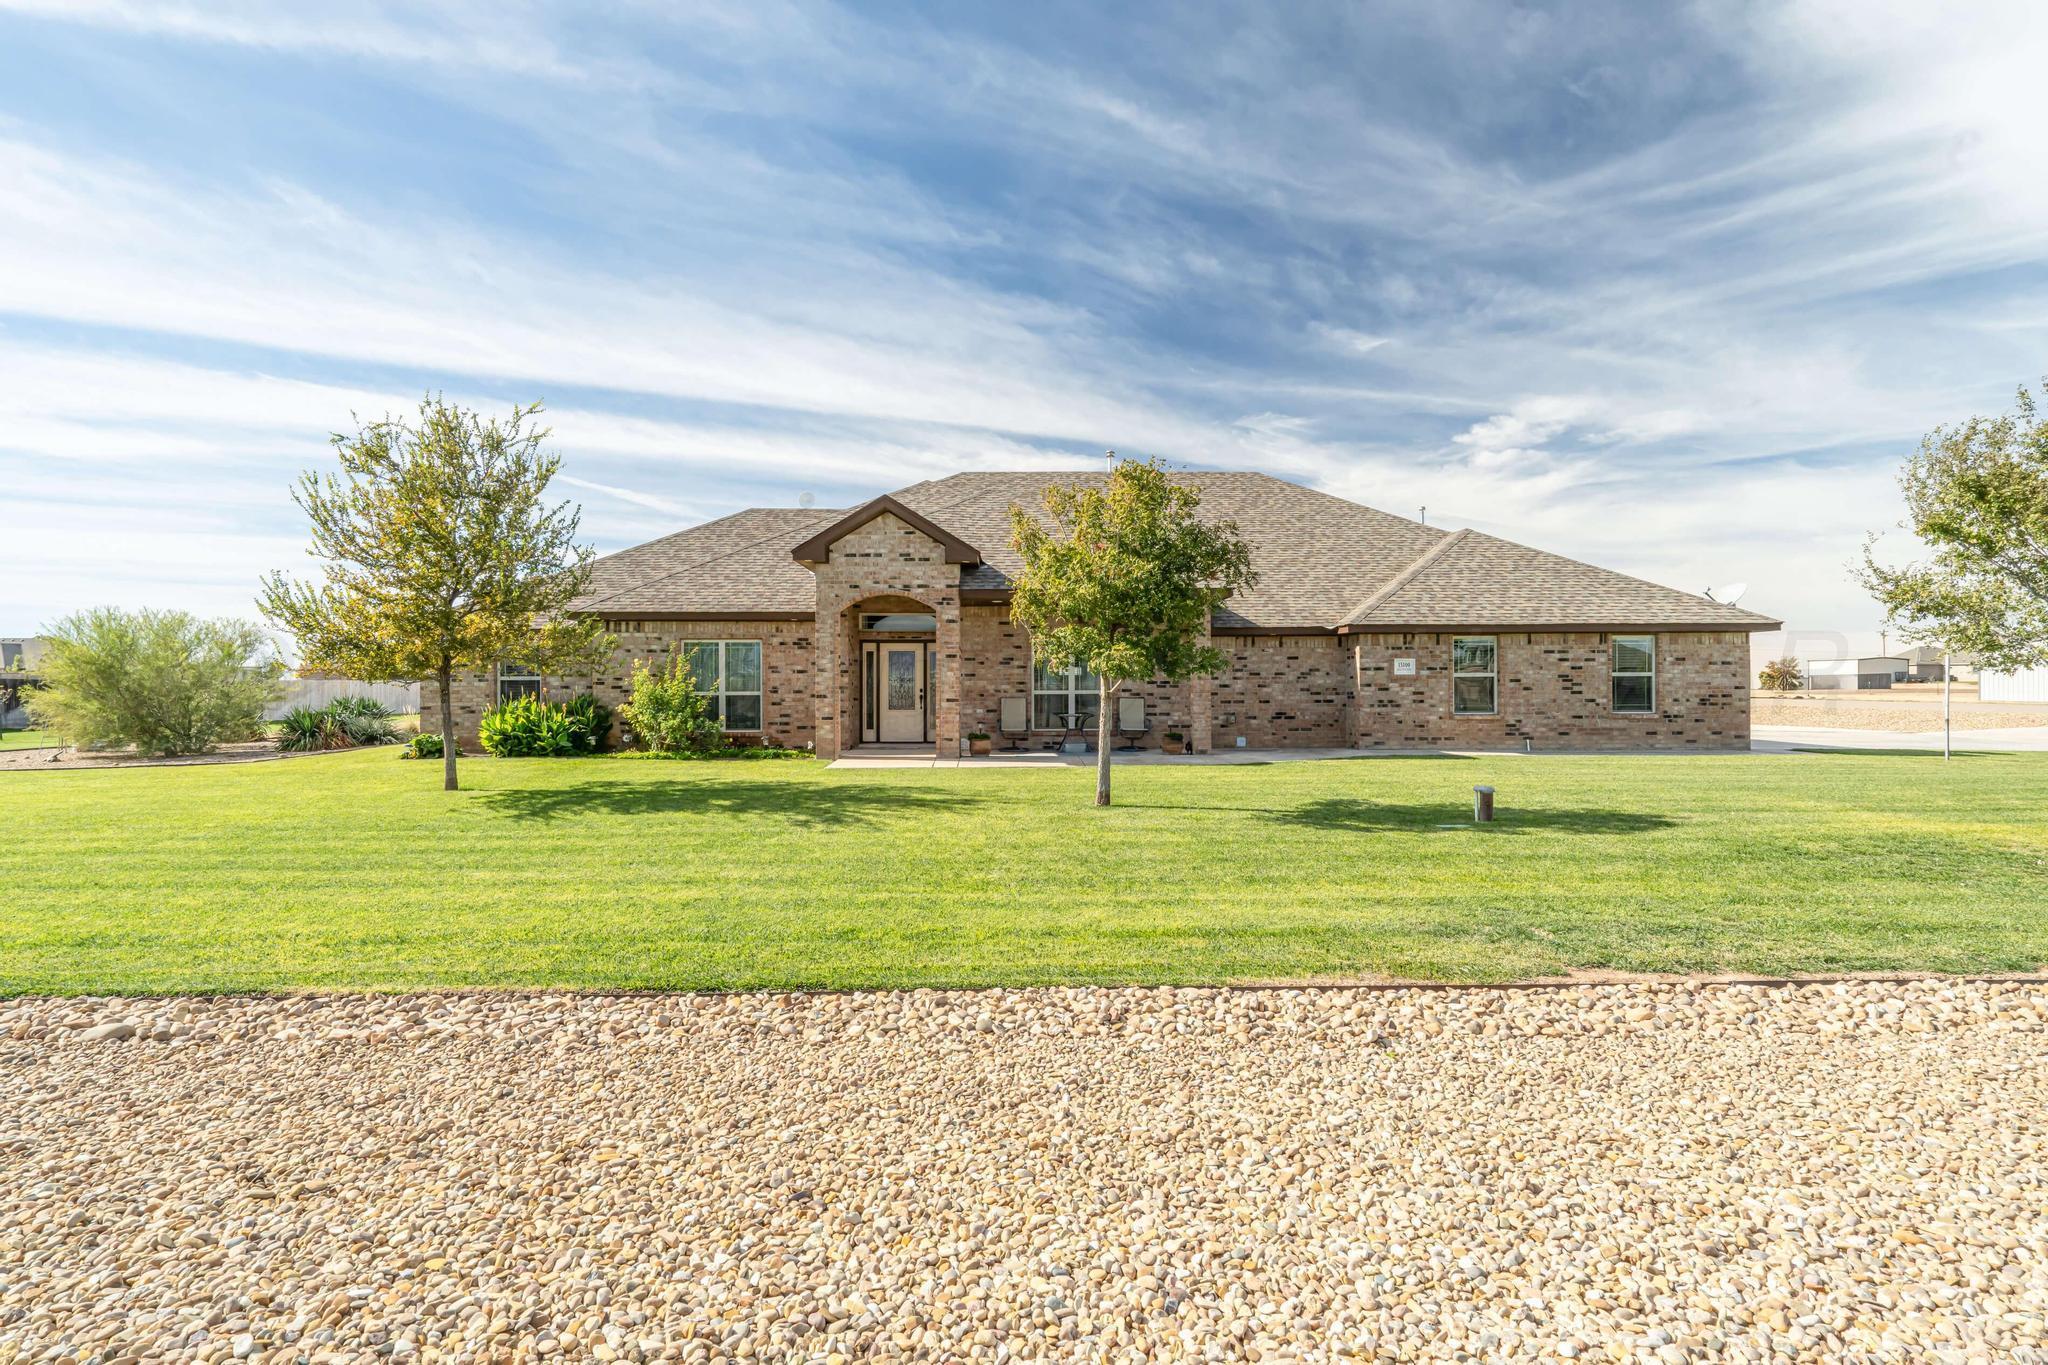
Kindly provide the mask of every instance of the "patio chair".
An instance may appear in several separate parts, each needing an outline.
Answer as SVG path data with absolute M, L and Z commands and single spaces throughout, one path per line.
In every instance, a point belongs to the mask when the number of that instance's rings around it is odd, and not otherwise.
M 1024 742 L 1029 739 L 1031 731 L 1027 699 L 1020 697 L 1002 697 L 999 702 L 999 733 L 1006 742 L 1007 751 L 1022 752 Z
M 1117 733 L 1127 741 L 1118 747 L 1125 751 L 1137 751 L 1140 747 L 1140 742 L 1150 729 L 1143 698 L 1133 696 L 1126 696 L 1118 698 Z

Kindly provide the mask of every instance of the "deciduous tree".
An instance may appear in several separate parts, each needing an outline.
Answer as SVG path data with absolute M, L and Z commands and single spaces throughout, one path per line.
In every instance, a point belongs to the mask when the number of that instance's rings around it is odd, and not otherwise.
M 1099 678 L 1097 805 L 1110 805 L 1111 699 L 1122 683 L 1156 678 L 1178 683 L 1222 668 L 1224 656 L 1208 642 L 1210 614 L 1232 594 L 1256 583 L 1249 549 L 1231 521 L 1204 522 L 1197 515 L 1201 493 L 1190 484 L 1175 481 L 1154 461 L 1116 464 L 1104 485 L 1053 485 L 1042 496 L 1045 521 L 1020 506 L 1010 508 L 1014 545 L 1025 561 L 1012 592 L 1011 615 L 1031 632 L 1036 657 L 1051 669 L 1083 666 Z
M 1990 419 L 1973 417 L 1958 426 L 1939 428 L 1926 437 L 1899 477 L 1909 513 L 1908 526 L 1932 552 L 1924 562 L 1890 568 L 1876 559 L 1874 535 L 1866 547 L 1859 577 L 1910 637 L 1974 659 L 1982 667 L 2014 669 L 2048 664 L 2048 423 L 2037 418 L 2034 397 L 2022 387 L 2013 413 Z
M 1765 690 L 1785 692 L 1799 689 L 1804 681 L 1799 661 L 1795 658 L 1786 657 L 1768 663 L 1759 671 L 1759 683 Z
M 340 475 L 306 472 L 293 495 L 312 523 L 312 555 L 323 562 L 321 581 L 306 584 L 277 571 L 266 578 L 260 601 L 268 617 L 298 637 L 304 665 L 366 680 L 432 680 L 437 689 L 446 790 L 458 788 L 451 685 L 456 670 L 484 670 L 509 657 L 547 674 L 594 665 L 611 645 L 597 620 L 570 615 L 565 608 L 587 586 L 593 552 L 576 542 L 581 508 L 545 496 L 561 459 L 543 448 L 549 430 L 531 424 L 541 405 L 516 407 L 504 422 L 428 397 L 413 421 L 392 416 L 331 439 L 341 465 Z

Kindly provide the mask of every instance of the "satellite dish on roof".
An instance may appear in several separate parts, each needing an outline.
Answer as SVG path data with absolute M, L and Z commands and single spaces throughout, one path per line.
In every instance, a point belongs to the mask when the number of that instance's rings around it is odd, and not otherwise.
M 814 493 L 806 491 L 799 494 L 798 503 L 800 508 L 808 509 L 814 507 L 816 503 L 816 497 Z
M 1709 600 L 1725 605 L 1735 606 L 1747 590 L 1748 584 L 1744 582 L 1735 582 L 1707 590 L 1705 595 Z

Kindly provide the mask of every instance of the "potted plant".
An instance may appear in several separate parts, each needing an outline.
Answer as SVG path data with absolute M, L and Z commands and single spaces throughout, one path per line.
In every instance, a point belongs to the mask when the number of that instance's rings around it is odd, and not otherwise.
M 976 731 L 971 733 L 967 736 L 970 755 L 978 757 L 991 755 L 992 749 L 992 738 L 989 733 Z
M 1177 731 L 1166 731 L 1163 736 L 1163 748 L 1166 753 L 1173 754 L 1180 754 L 1186 752 L 1185 738 L 1184 733 Z

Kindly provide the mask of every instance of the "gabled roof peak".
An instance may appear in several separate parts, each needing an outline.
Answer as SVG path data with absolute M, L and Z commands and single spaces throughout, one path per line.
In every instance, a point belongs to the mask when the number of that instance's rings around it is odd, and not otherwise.
M 962 538 L 888 495 L 882 495 L 846 514 L 794 547 L 791 557 L 799 563 L 811 564 L 824 563 L 829 557 L 831 547 L 844 536 L 883 515 L 893 515 L 942 546 L 946 563 L 978 566 L 983 561 L 980 552 Z

